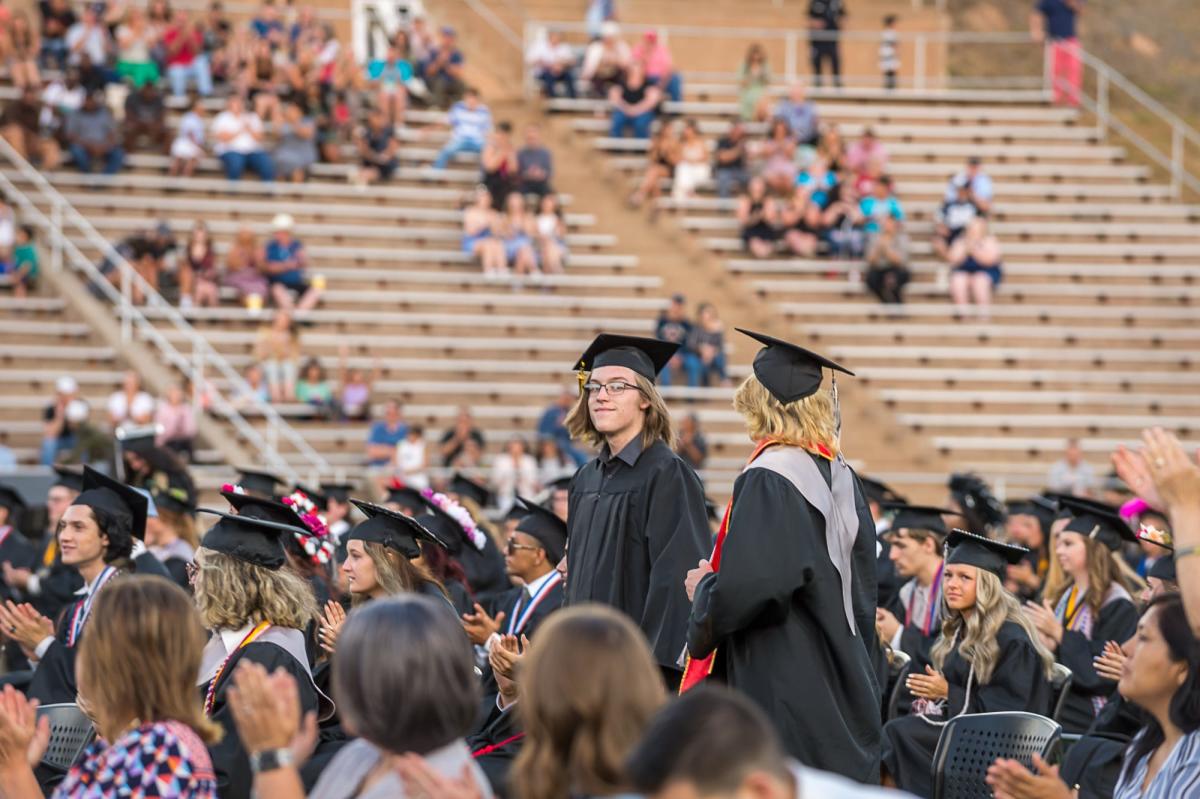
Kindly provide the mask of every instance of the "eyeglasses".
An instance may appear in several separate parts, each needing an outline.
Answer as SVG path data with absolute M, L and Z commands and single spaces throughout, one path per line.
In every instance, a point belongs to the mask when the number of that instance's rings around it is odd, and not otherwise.
M 194 582 L 200 571 L 199 565 L 194 562 L 189 562 L 185 564 L 185 571 L 188 582 L 190 583 Z
M 542 547 L 517 543 L 515 540 L 510 539 L 506 541 L 505 550 L 506 554 L 511 555 L 516 554 L 516 551 L 524 549 L 527 550 L 537 550 L 542 548 Z
M 627 390 L 642 391 L 637 385 L 620 381 L 613 381 L 609 383 L 604 384 L 593 382 L 588 382 L 584 384 L 583 389 L 590 395 L 598 395 L 602 389 L 606 390 L 609 396 L 617 396 Z

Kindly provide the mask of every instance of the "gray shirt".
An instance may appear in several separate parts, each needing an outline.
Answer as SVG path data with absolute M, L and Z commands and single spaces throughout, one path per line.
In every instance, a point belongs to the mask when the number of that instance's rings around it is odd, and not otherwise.
M 390 773 L 381 777 L 364 790 L 360 790 L 363 781 L 378 765 L 384 753 L 366 740 L 356 739 L 341 749 L 325 769 L 307 799 L 406 799 L 410 796 L 398 774 Z M 469 765 L 483 799 L 493 799 L 493 794 L 486 776 L 472 758 L 470 751 L 464 742 L 459 740 L 426 755 L 425 759 L 433 771 L 439 775 L 454 779 L 460 778 L 464 767 Z
M 534 179 L 549 182 L 553 174 L 552 154 L 546 147 L 524 147 L 517 152 L 518 172 L 522 179 Z M 528 172 L 530 168 L 540 168 L 544 176 L 540 178 L 530 178 Z
M 86 145 L 115 143 L 116 126 L 114 118 L 107 108 L 98 107 L 91 111 L 80 109 L 69 116 L 66 125 L 66 136 L 71 141 Z

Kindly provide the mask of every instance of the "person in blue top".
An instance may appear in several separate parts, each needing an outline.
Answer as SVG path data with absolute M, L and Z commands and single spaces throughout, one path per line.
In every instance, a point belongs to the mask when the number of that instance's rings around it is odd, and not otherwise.
M 436 107 L 445 107 L 465 94 L 466 86 L 463 79 L 463 55 L 457 47 L 455 30 L 447 26 L 440 29 L 438 42 L 421 66 L 421 74 L 430 92 L 432 105 Z
M 882 219 L 887 216 L 902 222 L 905 216 L 899 203 L 892 191 L 893 185 L 890 177 L 884 176 L 874 183 L 871 194 L 864 197 L 859 201 L 856 223 L 868 234 L 880 232 Z
M 291 233 L 295 222 L 289 214 L 281 213 L 275 216 L 272 224 L 274 232 L 264 249 L 264 263 L 272 298 L 277 307 L 290 313 L 313 309 L 319 300 L 321 289 L 310 283 L 306 274 L 307 259 L 303 244 Z M 298 296 L 298 300 L 293 299 L 293 293 Z
M 1076 28 L 1078 16 L 1082 10 L 1084 0 L 1036 0 L 1030 19 L 1031 34 L 1035 41 L 1046 41 L 1049 52 L 1054 103 L 1078 106 L 1082 79 L 1082 62 Z
M 367 78 L 376 94 L 377 100 L 376 108 L 381 110 L 386 114 L 390 125 L 402 124 L 407 103 L 407 92 L 406 85 L 414 78 L 414 68 L 407 55 L 398 47 L 397 42 L 403 40 L 407 47 L 407 40 L 398 34 L 397 40 L 389 45 L 386 57 L 373 59 L 367 63 Z
M 408 435 L 408 425 L 404 420 L 400 404 L 396 399 L 390 399 L 386 402 L 383 418 L 375 421 L 370 427 L 366 444 L 366 459 L 369 466 L 386 466 L 393 461 L 397 445 Z

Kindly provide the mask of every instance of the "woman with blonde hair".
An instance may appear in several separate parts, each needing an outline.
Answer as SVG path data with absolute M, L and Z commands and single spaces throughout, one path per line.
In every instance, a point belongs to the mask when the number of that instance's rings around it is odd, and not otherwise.
M 511 785 L 522 799 L 552 799 L 612 796 L 624 791 L 623 761 L 666 698 L 662 677 L 639 629 L 625 616 L 603 606 L 587 605 L 557 611 L 540 627 L 537 642 L 523 659 L 517 681 L 520 700 L 515 707 L 526 736 L 511 772 Z
M 1092 660 L 1102 654 L 1108 641 L 1125 642 L 1134 635 L 1139 615 L 1132 597 L 1145 586 L 1121 559 L 1120 550 L 1125 541 L 1136 541 L 1136 537 L 1115 508 L 1092 500 L 1064 496 L 1058 499 L 1060 507 L 1071 515 L 1071 520 L 1054 536 L 1054 553 L 1065 579 L 1044 593 L 1042 603 L 1027 602 L 1024 609 L 1059 662 L 1071 669 L 1074 678 L 1059 720 L 1068 733 L 1084 733 L 1116 688 L 1116 682 L 1098 674 Z
M 808 350 L 766 335 L 738 329 L 763 345 L 754 359 L 753 372 L 735 393 L 734 407 L 744 418 L 755 449 L 737 481 L 711 557 L 688 573 L 685 588 L 693 601 L 687 632 L 688 663 L 682 690 L 687 690 L 711 674 L 749 696 L 772 718 L 788 754 L 809 766 L 818 767 L 866 784 L 879 780 L 880 692 L 875 669 L 876 532 L 858 479 L 840 454 L 840 424 L 835 380 L 830 390 L 822 390 L 824 368 L 853 375 L 849 370 Z M 575 541 L 570 550 L 572 581 L 575 569 Z
M 159 796 L 162 784 L 172 785 L 170 795 L 184 799 L 216 799 L 216 782 L 206 744 L 220 740 L 221 728 L 204 715 L 194 682 L 206 636 L 192 603 L 181 589 L 158 577 L 132 576 L 118 580 L 96 597 L 87 637 L 81 642 L 77 665 L 80 695 L 98 730 L 98 740 L 88 747 L 53 795 L 57 797 L 96 795 Z M 43 796 L 32 769 L 39 762 L 49 742 L 49 725 L 36 719 L 37 700 L 28 701 L 9 686 L 0 699 L 0 784 L 7 799 L 30 799 Z
M 931 763 L 943 725 L 952 718 L 965 714 L 1005 711 L 1022 711 L 1044 714 L 1049 711 L 1053 656 L 1046 650 L 1015 597 L 1002 586 L 1006 567 L 1020 561 L 1029 550 L 955 529 L 947 540 L 948 551 L 943 574 L 943 622 L 941 635 L 932 648 L 928 662 L 914 661 L 905 685 L 914 698 L 911 714 L 891 721 L 884 727 L 883 762 L 886 774 L 898 787 L 924 797 L 932 796 Z

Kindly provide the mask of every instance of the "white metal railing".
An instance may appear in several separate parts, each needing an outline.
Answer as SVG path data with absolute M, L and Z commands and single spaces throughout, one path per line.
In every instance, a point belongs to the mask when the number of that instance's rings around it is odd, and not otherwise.
M 50 211 L 49 217 L 0 169 L 0 183 L 14 204 L 20 206 L 23 217 L 46 232 L 50 247 L 50 270 L 61 271 L 68 262 L 85 276 L 113 305 L 119 319 L 122 342 L 131 342 L 135 331 L 157 348 L 169 364 L 188 376 L 199 408 L 202 394 L 209 400 L 209 410 L 231 424 L 244 439 L 257 450 L 266 465 L 294 482 L 300 476 L 278 450 L 281 441 L 286 441 L 306 460 L 313 471 L 324 474 L 330 471 L 330 464 L 271 405 L 260 400 L 243 378 L 179 312 L 163 298 L 105 238 L 31 165 L 4 139 L 0 137 L 0 151 L 23 177 L 37 188 Z M 207 369 L 214 371 L 235 391 L 246 397 L 252 408 L 263 416 L 266 423 L 265 435 L 247 421 L 238 408 L 205 375 Z M 155 309 L 181 334 L 191 347 L 190 355 L 179 351 L 132 300 L 135 285 L 147 306 Z M 65 232 L 68 225 L 72 226 L 87 243 L 99 250 L 119 272 L 120 288 L 116 288 Z

